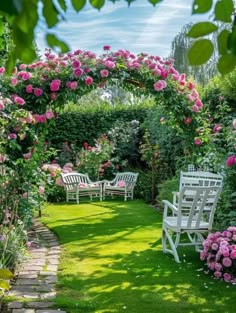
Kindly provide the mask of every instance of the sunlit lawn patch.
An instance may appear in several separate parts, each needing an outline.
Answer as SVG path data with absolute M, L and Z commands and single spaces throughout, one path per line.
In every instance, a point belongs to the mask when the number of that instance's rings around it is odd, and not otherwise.
M 63 249 L 62 257 L 60 266 L 57 303 L 60 308 L 72 313 L 84 313 L 88 312 L 105 313 L 114 313 L 127 312 L 131 313 L 182 312 L 220 312 L 225 313 L 230 312 L 236 304 L 235 292 L 236 286 L 227 284 L 213 279 L 202 271 L 203 265 L 199 259 L 199 255 L 191 248 L 184 248 L 180 249 L 181 264 L 177 264 L 170 255 L 164 255 L 161 250 L 161 223 L 162 217 L 160 213 L 141 201 L 109 201 L 107 202 L 85 203 L 80 205 L 56 204 L 48 207 L 43 220 L 58 236 Z

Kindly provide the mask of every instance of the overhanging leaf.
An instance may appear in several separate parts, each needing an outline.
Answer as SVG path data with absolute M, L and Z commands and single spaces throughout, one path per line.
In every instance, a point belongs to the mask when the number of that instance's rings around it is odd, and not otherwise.
M 213 0 L 212 2 L 212 0 L 194 0 L 193 3 L 192 10 L 192 14 L 199 14 L 208 12 L 212 7 Z
M 8 282 L 3 280 L 0 280 L 0 289 L 8 291 L 10 288 L 10 286 Z
M 162 1 L 163 0 L 148 0 L 149 2 L 155 6 L 156 4 Z
M 230 72 L 235 68 L 236 64 L 236 56 L 235 56 L 231 54 L 223 54 L 225 55 L 221 56 L 218 62 L 217 66 L 220 73 L 224 75 Z
M 63 53 L 67 53 L 65 52 L 69 51 L 69 48 L 67 44 L 59 39 L 53 34 L 47 34 L 46 36 L 46 40 L 50 47 L 52 47 L 54 50 L 56 47 L 60 48 L 60 52 Z
M 228 40 L 230 32 L 229 31 L 225 29 L 224 31 L 223 29 L 217 37 L 217 42 L 219 54 L 222 55 L 226 53 L 228 49 Z
M 60 6 L 63 11 L 66 11 L 67 8 L 65 0 L 58 0 L 58 2 Z
M 230 50 L 232 54 L 236 56 L 236 29 L 235 26 L 230 34 L 229 33 L 228 40 L 228 50 Z
M 92 6 L 97 9 L 101 9 L 105 3 L 105 0 L 89 0 Z
M 72 5 L 74 9 L 78 12 L 79 11 L 85 6 L 86 2 L 86 0 L 71 0 Z
M 211 57 L 214 50 L 214 47 L 211 41 L 207 39 L 201 39 L 196 41 L 195 41 L 188 51 L 188 57 L 190 65 L 200 65 L 206 63 L 210 58 Z
M 194 38 L 196 38 L 204 36 L 209 34 L 217 30 L 219 28 L 214 23 L 208 22 L 200 22 L 195 24 L 191 27 L 191 28 L 187 35 L 188 36 Z
M 222 1 L 218 1 L 215 6 L 215 18 L 216 20 L 228 23 L 231 23 L 232 21 L 232 14 L 234 10 L 234 5 L 232 0 L 220 0 Z
M 59 19 L 58 18 L 59 12 L 55 6 L 52 0 L 43 0 L 43 15 L 45 19 L 48 26 L 48 28 L 50 28 L 54 26 L 58 23 Z

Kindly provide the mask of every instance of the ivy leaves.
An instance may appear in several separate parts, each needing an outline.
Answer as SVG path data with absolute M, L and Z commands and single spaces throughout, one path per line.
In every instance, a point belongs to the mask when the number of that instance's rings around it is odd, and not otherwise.
M 233 0 L 219 0 L 213 5 L 213 0 L 193 0 L 193 6 L 192 13 L 197 14 L 201 13 L 214 12 L 214 22 L 201 22 L 193 25 L 188 34 L 189 37 L 196 39 L 189 50 L 188 55 L 190 65 L 200 65 L 206 63 L 211 57 L 215 49 L 218 50 L 218 64 L 217 62 L 218 69 L 221 74 L 226 74 L 231 71 L 232 71 L 236 64 L 236 28 L 235 21 L 232 22 L 232 15 L 234 8 Z M 228 29 L 227 25 L 232 23 L 232 30 L 225 29 L 220 32 L 218 27 L 219 23 L 226 23 Z M 216 48 L 208 35 L 218 31 L 219 33 L 217 36 L 217 45 Z M 209 38 L 201 38 L 207 36 Z

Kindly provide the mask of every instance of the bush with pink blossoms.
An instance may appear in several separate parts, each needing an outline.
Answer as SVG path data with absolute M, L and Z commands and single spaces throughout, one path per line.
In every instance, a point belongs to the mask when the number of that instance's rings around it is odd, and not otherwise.
M 203 243 L 203 249 L 201 252 L 200 259 L 206 261 L 207 266 L 212 273 L 215 278 L 220 279 L 226 282 L 236 283 L 236 226 L 231 226 L 226 230 L 222 232 L 217 232 L 209 234 L 205 241 Z

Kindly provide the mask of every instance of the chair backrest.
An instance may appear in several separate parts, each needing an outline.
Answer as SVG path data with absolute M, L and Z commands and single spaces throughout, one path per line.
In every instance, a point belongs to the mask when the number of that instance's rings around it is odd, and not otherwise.
M 61 175 L 63 184 L 64 184 L 65 189 L 69 191 L 74 189 L 76 185 L 83 184 L 90 184 L 91 182 L 87 174 L 75 173 L 70 173 L 64 174 L 62 173 Z
M 134 187 L 135 185 L 139 174 L 138 173 L 128 172 L 124 172 L 122 173 L 117 173 L 115 177 L 113 182 L 115 183 L 113 184 L 116 184 L 121 181 L 124 181 L 125 183 L 128 188 L 130 187 Z
M 222 188 L 223 187 L 217 186 L 210 186 L 204 187 L 194 186 L 184 186 L 181 191 L 179 197 L 178 209 L 177 216 L 177 224 L 180 229 L 184 219 L 185 223 L 185 229 L 199 229 L 204 227 L 202 223 L 204 220 L 204 223 L 206 230 L 211 230 L 216 207 Z
M 208 172 L 200 171 L 197 171 L 193 172 L 181 172 L 180 175 L 180 181 L 179 190 L 180 192 L 183 186 L 200 186 L 204 187 L 211 186 L 217 186 L 222 187 L 223 183 L 223 177 L 222 175 Z

